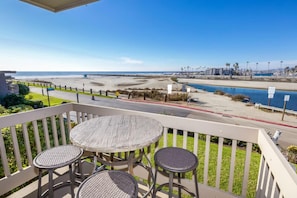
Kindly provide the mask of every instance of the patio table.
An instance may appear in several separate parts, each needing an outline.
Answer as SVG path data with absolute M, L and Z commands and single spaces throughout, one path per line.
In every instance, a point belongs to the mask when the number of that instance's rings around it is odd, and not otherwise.
M 98 161 L 102 164 L 111 166 L 111 167 L 124 164 L 129 166 L 128 167 L 129 172 L 133 175 L 133 166 L 137 161 L 138 165 L 144 155 L 146 158 L 151 169 L 150 162 L 143 149 L 158 141 L 162 135 L 163 127 L 157 120 L 147 117 L 136 115 L 115 115 L 113 116 L 103 116 L 84 121 L 73 128 L 70 133 L 70 139 L 73 144 L 82 148 L 86 151 L 93 152 L 94 154 L 94 169 Z M 113 160 L 114 154 L 119 152 L 127 152 L 128 156 L 127 159 Z M 111 154 L 107 159 L 104 154 Z M 137 156 L 135 152 L 136 150 L 140 150 Z

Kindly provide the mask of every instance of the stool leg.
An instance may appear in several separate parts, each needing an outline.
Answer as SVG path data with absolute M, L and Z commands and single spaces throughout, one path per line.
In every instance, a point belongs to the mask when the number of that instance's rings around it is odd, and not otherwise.
M 79 158 L 76 163 L 77 163 L 77 167 L 78 171 L 77 169 L 78 172 L 77 173 L 74 171 L 74 176 L 75 175 L 77 175 L 77 177 L 81 179 L 81 182 L 84 181 L 84 175 L 82 169 L 82 163 L 80 158 Z M 76 170 L 76 167 L 74 167 L 74 170 L 75 170 Z
M 173 186 L 173 174 L 171 171 L 169 174 L 169 198 L 173 197 L 172 196 Z
M 49 169 L 48 171 L 49 179 L 49 185 L 48 183 L 49 187 L 48 190 L 49 188 L 49 197 L 52 198 L 54 197 L 53 190 L 54 183 L 53 180 L 53 172 L 54 170 L 53 169 Z
M 155 197 L 157 192 L 156 191 L 156 187 L 157 177 L 158 167 L 159 166 L 155 165 L 155 174 L 153 188 L 153 198 Z
M 181 175 L 182 174 L 178 173 L 178 184 L 181 185 Z M 179 198 L 181 198 L 181 188 L 182 187 L 178 186 L 178 192 Z
M 74 177 L 72 168 L 72 164 L 70 164 L 69 167 L 69 173 L 70 181 L 71 193 L 71 197 L 74 198 Z
M 38 183 L 38 197 L 40 198 L 41 196 L 41 187 L 42 173 L 42 169 L 39 169 Z
M 196 197 L 199 198 L 199 193 L 198 184 L 197 171 L 198 170 L 194 169 L 193 172 L 195 178 L 194 179 L 195 183 Z

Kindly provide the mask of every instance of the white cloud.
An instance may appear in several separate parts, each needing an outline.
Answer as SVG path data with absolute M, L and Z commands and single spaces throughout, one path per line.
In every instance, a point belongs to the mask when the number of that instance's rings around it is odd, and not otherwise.
M 124 64 L 143 64 L 143 61 L 134 59 L 127 57 L 121 57 L 120 59 L 122 60 Z

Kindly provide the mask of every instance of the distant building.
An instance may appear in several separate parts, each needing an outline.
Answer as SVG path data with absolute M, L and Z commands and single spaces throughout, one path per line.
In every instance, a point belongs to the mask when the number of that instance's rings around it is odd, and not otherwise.
M 206 75 L 223 75 L 223 73 L 224 69 L 222 68 L 208 68 L 205 72 Z
M 232 68 L 228 69 L 230 68 L 209 68 L 205 71 L 205 75 L 229 75 L 231 74 L 229 73 L 234 74 L 234 69 Z
M 6 95 L 14 93 L 17 94 L 19 93 L 19 90 L 18 85 L 14 84 L 12 84 L 12 79 L 14 79 L 10 76 L 5 74 L 13 73 L 17 73 L 14 71 L 0 71 L 0 98 L 5 97 Z

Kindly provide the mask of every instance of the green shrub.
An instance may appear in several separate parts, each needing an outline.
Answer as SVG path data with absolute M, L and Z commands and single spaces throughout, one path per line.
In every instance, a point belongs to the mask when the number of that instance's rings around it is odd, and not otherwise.
M 0 114 L 2 114 L 6 111 L 5 106 L 4 108 L 1 104 L 0 107 Z
M 290 145 L 287 149 L 288 151 L 293 153 L 296 154 L 297 154 L 297 146 L 295 145 Z
M 39 100 L 33 101 L 35 100 L 31 101 L 33 100 L 28 100 L 24 102 L 24 104 L 28 105 L 34 108 L 35 109 L 39 108 L 43 108 L 44 106 L 43 102 Z
M 178 78 L 176 77 L 171 77 L 171 80 L 175 82 L 178 82 Z
M 2 102 L 4 107 L 8 108 L 8 107 L 17 105 L 22 104 L 25 102 L 24 96 L 22 95 L 11 94 L 9 95 L 8 95 L 3 98 L 3 102 Z
M 6 112 L 5 106 L 4 108 L 1 104 L 0 106 L 0 114 L 2 114 Z
M 290 145 L 287 149 L 287 154 L 288 160 L 289 162 L 297 164 L 297 146 L 295 145 Z
M 20 105 L 11 106 L 9 107 L 8 112 L 11 113 L 16 113 L 24 111 L 32 110 L 33 108 L 31 106 L 23 104 L 18 104 Z
M 21 95 L 25 95 L 29 94 L 30 90 L 29 87 L 23 84 L 18 84 L 19 90 L 19 94 Z
M 233 95 L 231 98 L 232 100 L 237 101 L 244 101 L 250 97 L 240 94 L 236 94 L 238 95 Z
M 168 100 L 173 101 L 187 101 L 188 97 L 188 93 L 173 93 L 175 94 L 170 94 L 169 98 L 171 98 Z
M 32 100 L 33 99 L 33 95 L 29 94 L 28 97 L 29 100 Z
M 226 93 L 221 90 L 217 90 L 213 93 L 219 95 L 226 95 L 224 94 Z

